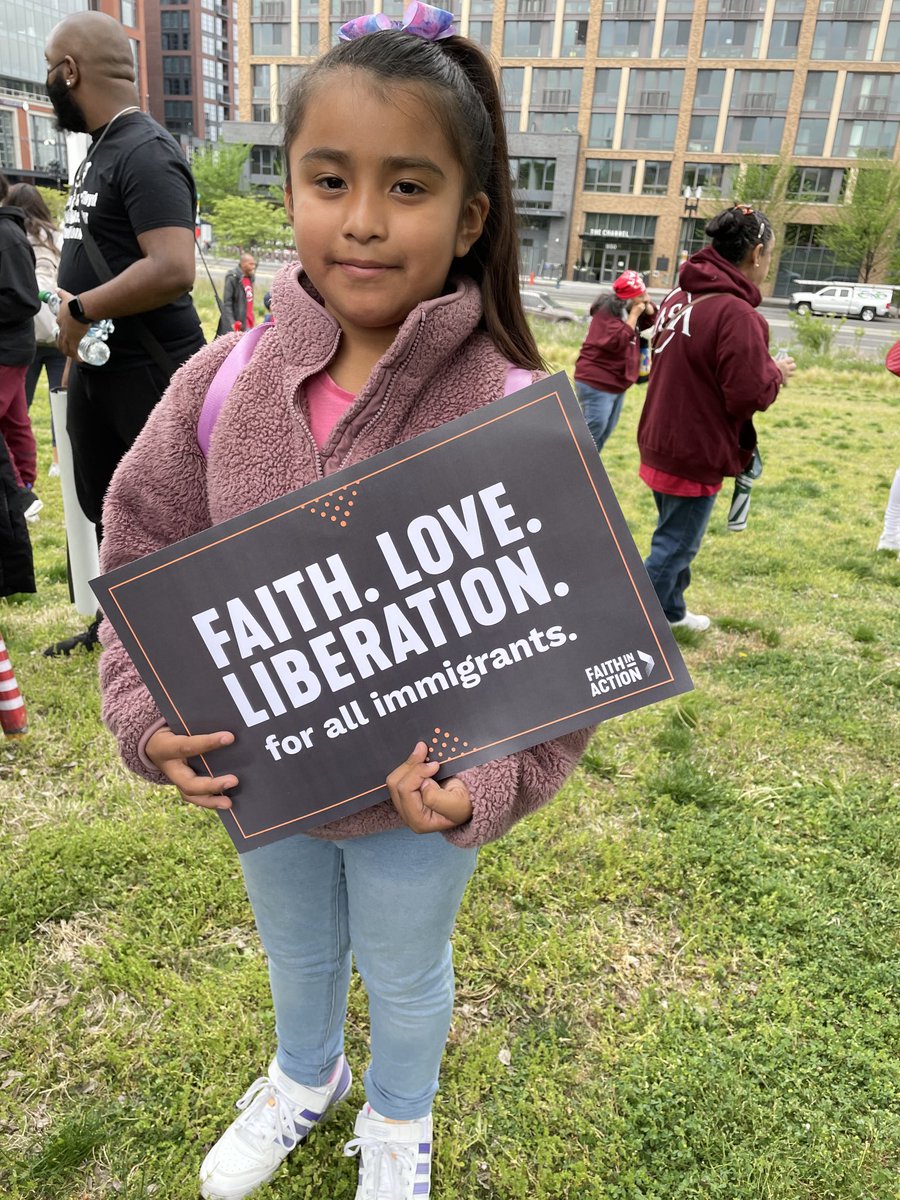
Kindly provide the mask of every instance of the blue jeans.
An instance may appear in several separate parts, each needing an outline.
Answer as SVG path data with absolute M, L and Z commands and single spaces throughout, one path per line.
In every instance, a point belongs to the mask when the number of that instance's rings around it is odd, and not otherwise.
M 690 565 L 698 552 L 716 499 L 716 495 L 697 497 L 676 496 L 652 491 L 658 512 L 658 524 L 652 536 L 650 554 L 644 563 L 666 617 L 670 622 L 681 620 L 686 612 L 684 593 L 691 581 Z
M 430 1111 L 452 1014 L 454 983 L 450 937 L 465 888 L 475 866 L 477 851 L 458 849 L 438 834 L 418 835 L 406 828 L 332 843 L 298 834 L 240 856 L 247 890 L 269 963 L 270 985 L 275 1009 L 278 1065 L 289 1077 L 308 1086 L 324 1086 L 343 1050 L 352 951 L 368 995 L 372 1057 L 364 1078 L 367 1101 L 382 1115 L 395 1120 L 419 1119 Z
M 612 433 L 620 417 L 624 400 L 624 393 L 619 394 L 600 391 L 583 382 L 575 379 L 575 391 L 587 424 L 599 453 Z

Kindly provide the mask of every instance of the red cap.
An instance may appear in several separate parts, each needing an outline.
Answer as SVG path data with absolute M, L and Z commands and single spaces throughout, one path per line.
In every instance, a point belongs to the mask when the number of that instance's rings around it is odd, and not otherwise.
M 615 294 L 621 301 L 626 301 L 646 293 L 646 288 L 643 278 L 637 271 L 627 270 L 620 275 L 614 282 L 612 286 Z

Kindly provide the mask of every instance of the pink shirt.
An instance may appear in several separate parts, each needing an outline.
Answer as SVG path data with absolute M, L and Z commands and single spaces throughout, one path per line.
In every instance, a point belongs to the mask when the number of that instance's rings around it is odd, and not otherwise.
M 321 450 L 338 421 L 355 401 L 356 395 L 337 386 L 326 371 L 319 371 L 306 382 L 305 393 L 308 407 L 310 428 L 317 447 Z

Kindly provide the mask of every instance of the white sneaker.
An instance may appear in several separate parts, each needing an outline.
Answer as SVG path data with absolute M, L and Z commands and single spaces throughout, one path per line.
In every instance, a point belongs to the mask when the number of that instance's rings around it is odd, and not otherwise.
M 711 622 L 709 617 L 705 615 L 696 614 L 686 611 L 684 617 L 676 621 L 669 621 L 670 628 L 683 628 L 697 632 L 702 632 L 709 629 Z
M 288 1078 L 273 1059 L 266 1076 L 258 1078 L 235 1105 L 242 1112 L 210 1150 L 200 1169 L 200 1192 L 208 1200 L 241 1200 L 272 1177 L 284 1160 L 324 1116 L 329 1108 L 344 1098 L 350 1090 L 352 1078 L 346 1059 L 342 1057 L 329 1084 L 318 1088 L 305 1087 Z
M 889 551 L 900 551 L 900 535 L 882 534 L 875 550 L 880 551 L 884 550 Z
M 430 1194 L 430 1186 L 433 1132 L 431 1114 L 417 1121 L 397 1122 L 384 1120 L 366 1104 L 357 1117 L 354 1128 L 356 1137 L 345 1144 L 344 1153 L 348 1157 L 360 1153 L 360 1165 L 355 1200 L 425 1200 Z

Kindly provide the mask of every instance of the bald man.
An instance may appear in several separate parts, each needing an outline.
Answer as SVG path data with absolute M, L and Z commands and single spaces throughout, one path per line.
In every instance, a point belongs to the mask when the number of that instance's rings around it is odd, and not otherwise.
M 46 44 L 47 90 L 61 129 L 91 134 L 91 145 L 77 172 L 66 209 L 62 256 L 58 276 L 62 305 L 58 319 L 60 347 L 70 359 L 67 427 L 72 446 L 77 494 L 85 514 L 101 529 L 102 503 L 113 472 L 161 396 L 174 370 L 205 343 L 190 295 L 195 273 L 194 228 L 197 190 L 176 140 L 139 107 L 130 42 L 121 24 L 102 12 L 86 11 L 70 15 L 54 27 Z M 109 339 L 110 357 L 105 365 L 95 368 L 77 360 L 77 345 L 92 322 L 112 317 L 116 329 Z M 96 642 L 96 622 L 87 633 L 49 648 L 46 653 L 67 653 L 80 643 L 91 649 Z

